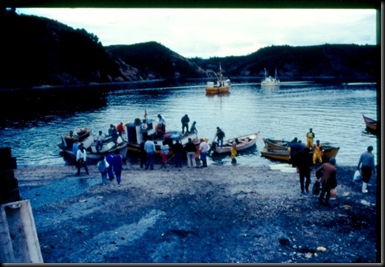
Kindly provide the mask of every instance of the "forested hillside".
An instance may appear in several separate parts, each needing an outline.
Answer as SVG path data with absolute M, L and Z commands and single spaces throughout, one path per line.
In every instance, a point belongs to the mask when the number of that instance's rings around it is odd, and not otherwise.
M 105 83 L 139 81 L 162 79 L 182 81 L 186 79 L 200 79 L 212 76 L 211 70 L 217 71 L 220 63 L 228 78 L 250 77 L 262 80 L 265 67 L 269 75 L 273 75 L 276 68 L 281 82 L 301 79 L 331 79 L 335 78 L 353 80 L 376 81 L 380 76 L 380 47 L 369 45 L 362 46 L 351 44 L 325 44 L 314 46 L 291 47 L 287 45 L 266 47 L 248 55 L 233 57 L 213 57 L 208 59 L 196 58 L 186 58 L 169 49 L 156 41 L 136 44 L 123 44 L 104 47 L 96 35 L 90 33 L 85 29 L 74 29 L 59 22 L 45 18 L 33 16 L 19 15 L 14 12 L 8 12 L 0 14 L 0 33 L 2 38 L 1 55 L 1 71 L 0 88 L 26 87 L 50 85 L 86 85 L 92 83 Z

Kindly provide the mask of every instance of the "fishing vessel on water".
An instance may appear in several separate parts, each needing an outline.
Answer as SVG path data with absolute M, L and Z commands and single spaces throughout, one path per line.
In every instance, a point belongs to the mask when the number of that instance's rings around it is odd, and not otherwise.
M 207 82 L 206 89 L 205 87 L 206 94 L 224 94 L 229 93 L 231 86 L 231 84 L 230 79 L 225 79 L 222 74 L 223 69 L 221 67 L 221 63 L 219 66 L 219 73 L 217 74 L 216 72 L 212 71 L 215 75 L 217 79 L 217 83 L 210 81 L 212 82 Z
M 269 75 L 268 77 L 267 75 L 267 71 L 265 67 L 264 72 L 265 76 L 263 81 L 262 79 L 261 86 L 266 88 L 267 87 L 276 87 L 280 85 L 280 81 L 277 77 L 277 69 L 275 69 L 275 76 L 274 78 Z

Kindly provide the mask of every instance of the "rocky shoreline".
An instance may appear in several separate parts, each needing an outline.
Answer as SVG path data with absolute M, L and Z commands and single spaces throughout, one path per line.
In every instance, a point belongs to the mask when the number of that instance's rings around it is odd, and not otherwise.
M 380 262 L 380 212 L 381 204 L 376 175 L 369 182 L 369 194 L 361 194 L 361 183 L 353 183 L 352 179 L 355 168 L 338 166 L 337 197 L 330 200 L 330 206 L 319 206 L 316 195 L 301 194 L 298 175 L 290 166 L 275 169 L 270 166 L 251 167 L 237 166 L 210 166 L 206 168 L 176 168 L 172 166 L 151 171 L 142 169 L 137 165 L 125 165 L 122 175 L 122 185 L 118 187 L 115 180 L 105 186 L 101 185 L 101 178 L 95 166 L 90 166 L 90 175 L 86 175 L 83 169 L 80 176 L 76 176 L 75 166 L 20 167 L 14 171 L 19 183 L 21 199 L 30 199 L 43 258 L 45 263 L 358 263 L 371 263 Z M 316 180 L 312 171 L 312 183 Z

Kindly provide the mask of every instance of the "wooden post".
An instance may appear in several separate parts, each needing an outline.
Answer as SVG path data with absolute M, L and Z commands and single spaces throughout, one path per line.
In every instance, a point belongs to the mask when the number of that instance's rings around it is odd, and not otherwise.
M 29 200 L 21 200 L 19 193 L 17 180 L 14 176 L 13 169 L 16 169 L 16 159 L 12 157 L 10 148 L 0 148 L 0 223 L 0 263 L 43 263 L 39 242 L 37 236 L 33 215 Z

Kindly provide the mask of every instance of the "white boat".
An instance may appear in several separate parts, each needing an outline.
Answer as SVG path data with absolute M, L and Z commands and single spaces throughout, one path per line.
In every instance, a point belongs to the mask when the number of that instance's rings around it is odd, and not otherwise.
M 217 79 L 217 83 L 211 82 L 207 82 L 206 89 L 205 87 L 206 93 L 207 94 L 224 94 L 229 93 L 231 86 L 231 84 L 230 79 L 224 79 L 223 75 L 222 74 L 222 69 L 220 64 L 219 67 L 219 74 L 216 73 L 212 71 L 215 75 Z
M 280 85 L 280 81 L 281 80 L 277 79 L 277 71 L 275 68 L 275 77 L 267 76 L 267 73 L 266 68 L 264 69 L 265 77 L 263 81 L 262 79 L 261 86 L 264 87 L 275 87 Z

